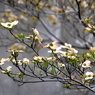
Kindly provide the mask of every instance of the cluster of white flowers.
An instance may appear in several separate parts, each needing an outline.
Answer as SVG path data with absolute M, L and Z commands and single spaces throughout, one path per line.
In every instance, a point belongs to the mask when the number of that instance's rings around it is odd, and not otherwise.
M 43 62 L 45 60 L 42 60 L 46 58 L 42 56 L 34 56 L 33 58 L 34 62 L 33 60 L 34 64 L 36 62 Z
M 43 48 L 45 47 L 51 49 L 47 52 L 52 53 L 59 54 L 58 57 L 63 57 L 68 58 L 74 60 L 72 59 L 77 59 L 77 55 L 78 51 L 76 49 L 72 48 L 72 45 L 67 43 L 63 44 L 65 45 L 60 45 L 59 48 L 57 44 L 58 42 L 59 41 L 55 41 L 51 43 L 50 43 L 45 46 L 43 46 Z M 37 63 L 40 62 L 38 63 L 43 63 L 44 65 L 44 61 L 51 62 L 51 61 L 54 62 L 52 61 L 56 62 L 55 61 L 58 63 L 58 67 L 65 67 L 66 65 L 62 63 L 56 61 L 58 59 L 54 57 L 48 57 L 38 56 L 34 56 L 33 59 L 33 61 L 31 61 L 27 58 L 23 58 L 23 60 L 18 60 L 16 61 L 15 59 L 11 59 L 11 60 L 8 58 L 2 58 L 0 61 L 0 66 L 4 64 L 4 62 L 9 61 L 10 61 L 15 64 L 16 63 L 18 63 L 18 65 L 22 65 L 23 63 L 27 65 L 30 65 L 31 62 Z M 11 46 L 9 53 L 10 52 L 13 54 L 17 53 L 17 57 L 18 56 L 18 52 L 23 52 L 26 48 L 26 47 L 21 45 L 17 43 L 13 45 L 12 44 L 12 48 Z M 33 31 L 33 35 L 31 35 L 25 38 L 30 39 L 34 37 L 35 38 L 35 42 L 39 42 L 41 45 L 42 39 L 42 38 L 39 33 L 37 29 L 32 28 Z M 1 24 L 4 28 L 11 29 L 18 24 L 18 21 L 12 21 L 14 22 L 9 22 L 1 23 Z M 86 68 L 88 70 L 87 68 L 90 68 L 91 66 L 91 62 L 90 60 L 86 60 L 79 65 L 81 65 L 80 68 L 81 66 L 84 70 Z M 94 73 L 92 72 L 88 72 L 90 71 L 84 73 L 84 77 L 85 75 L 84 80 L 88 80 L 93 79 L 94 75 Z M 11 70 L 12 66 L 8 66 L 5 70 L 1 71 L 1 73 L 7 73 L 11 72 Z M 91 51 L 95 51 L 95 47 L 91 47 L 90 49 Z M 89 53 L 85 54 L 88 56 L 86 57 L 91 57 L 91 54 Z M 90 28 L 85 28 L 89 31 L 90 31 Z M 19 0 L 20 3 L 22 0 Z
M 94 73 L 92 72 L 87 71 L 85 74 L 85 80 L 88 80 L 93 79 L 94 75 Z M 89 60 L 87 60 L 82 63 L 81 64 L 82 68 L 90 68 L 91 66 L 90 67 L 91 61 Z
M 79 52 L 75 49 L 71 47 L 73 46 L 70 44 L 65 43 L 65 45 L 60 45 L 59 48 L 56 44 L 56 42 L 53 42 L 51 48 L 52 49 L 53 49 L 53 53 L 57 53 L 55 54 L 60 53 L 62 57 L 63 56 L 71 59 L 76 59 L 76 54 Z M 49 49 L 48 53 L 52 53 L 52 50 L 50 50 Z M 47 47 L 50 47 L 50 44 L 48 44 Z M 66 49 L 66 51 L 64 51 L 61 49 Z

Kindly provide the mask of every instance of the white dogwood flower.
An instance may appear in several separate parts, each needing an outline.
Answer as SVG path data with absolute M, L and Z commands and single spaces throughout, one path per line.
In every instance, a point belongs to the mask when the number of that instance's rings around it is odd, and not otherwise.
M 82 67 L 85 68 L 91 67 L 90 66 L 91 61 L 87 60 L 86 61 L 82 63 Z
M 28 65 L 30 64 L 30 60 L 27 58 L 23 58 L 22 62 Z
M 93 72 L 86 72 L 85 75 L 86 75 L 85 80 L 93 79 L 93 74 L 94 76 Z
M 72 45 L 67 43 L 63 44 L 65 45 L 61 45 L 61 48 L 65 48 L 68 49 L 72 48 Z
M 5 63 L 3 62 L 9 61 L 9 58 L 4 58 L 0 59 L 0 65 L 3 65 Z
M 12 67 L 13 66 L 9 66 L 6 68 L 7 72 L 10 72 Z
M 15 21 L 11 22 L 7 22 L 3 23 L 3 21 L 1 24 L 2 26 L 8 29 L 11 29 L 18 24 L 18 21 Z
M 33 32 L 35 36 L 35 39 L 39 41 L 40 44 L 42 41 L 43 40 L 38 31 L 36 28 L 32 28 Z

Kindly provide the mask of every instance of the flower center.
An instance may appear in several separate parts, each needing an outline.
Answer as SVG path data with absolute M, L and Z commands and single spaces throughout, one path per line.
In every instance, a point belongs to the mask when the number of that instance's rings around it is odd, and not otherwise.
M 88 77 L 91 77 L 91 75 L 88 75 Z
M 86 66 L 86 63 L 83 65 Z
M 11 24 L 8 24 L 8 26 L 11 26 Z

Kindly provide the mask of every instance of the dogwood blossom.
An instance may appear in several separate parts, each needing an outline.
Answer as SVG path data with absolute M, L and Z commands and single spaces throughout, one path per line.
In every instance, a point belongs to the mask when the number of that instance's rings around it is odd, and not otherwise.
M 85 75 L 85 80 L 93 79 L 93 74 L 94 76 L 93 72 L 86 72 Z
M 67 58 L 72 59 L 76 59 L 76 56 L 67 56 Z
M 6 69 L 7 72 L 10 72 L 12 67 L 13 66 L 8 66 Z
M 88 57 L 91 57 L 91 54 L 90 53 L 86 53 L 87 58 Z
M 18 4 L 24 4 L 24 1 L 22 0 L 18 0 Z
M 40 44 L 42 41 L 43 40 L 38 31 L 36 28 L 32 28 L 33 32 L 35 36 L 35 39 L 39 41 Z
M 34 61 L 44 62 L 43 61 L 44 57 L 42 56 L 35 56 L 33 57 Z
M 59 48 L 56 44 L 60 41 L 55 41 L 53 42 L 48 44 L 42 47 L 44 48 L 48 48 L 58 50 L 62 48 L 60 46 Z
M 76 53 L 74 54 L 78 53 L 78 50 L 74 49 L 75 48 L 70 48 L 68 52 L 72 53 Z
M 5 63 L 3 62 L 9 61 L 9 58 L 4 58 L 0 59 L 0 65 L 3 65 Z
M 3 23 L 3 21 L 1 24 L 2 26 L 8 29 L 11 29 L 18 24 L 18 21 L 15 21 L 11 22 L 7 22 Z
M 30 64 L 30 60 L 27 58 L 23 58 L 22 62 L 29 65 Z
M 61 63 L 59 63 L 57 64 L 61 67 L 65 67 L 65 64 Z
M 91 61 L 90 60 L 86 60 L 86 61 L 82 63 L 82 67 L 85 68 L 91 67 L 90 66 Z
M 67 48 L 68 49 L 72 47 L 72 45 L 67 43 L 63 44 L 65 45 L 61 45 L 61 48 Z
M 95 47 L 90 47 L 90 51 L 95 51 Z

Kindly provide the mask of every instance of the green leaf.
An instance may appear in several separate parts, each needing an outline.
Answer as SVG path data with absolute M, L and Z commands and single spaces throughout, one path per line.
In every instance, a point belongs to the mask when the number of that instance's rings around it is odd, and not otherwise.
M 56 68 L 53 66 L 51 67 L 52 71 L 51 69 L 50 73 L 55 74 L 56 72 Z
M 45 74 L 41 71 L 34 70 L 41 76 L 42 76 Z
M 41 65 L 46 68 L 48 67 L 48 62 L 46 62 Z
M 71 86 L 68 84 L 63 86 L 61 87 L 63 88 L 69 88 Z
M 17 37 L 21 39 L 23 39 L 27 36 L 26 35 L 22 33 L 20 34 L 16 34 L 16 38 Z

